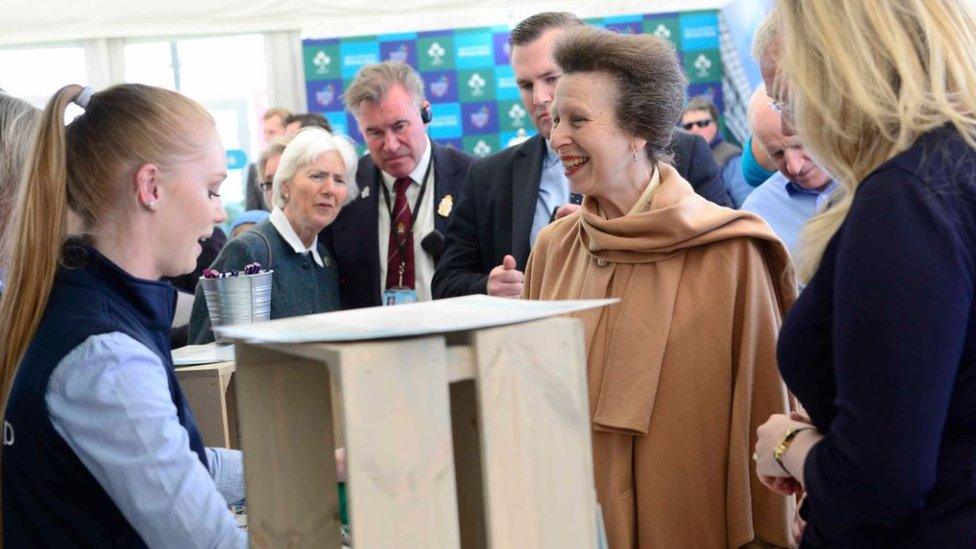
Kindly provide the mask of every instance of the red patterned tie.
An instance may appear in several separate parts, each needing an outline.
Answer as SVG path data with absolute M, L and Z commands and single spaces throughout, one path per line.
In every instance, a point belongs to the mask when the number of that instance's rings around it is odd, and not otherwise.
M 412 182 L 411 178 L 400 178 L 395 181 L 394 187 L 396 194 L 390 226 L 386 288 L 400 287 L 415 288 L 414 256 L 411 213 L 405 192 Z

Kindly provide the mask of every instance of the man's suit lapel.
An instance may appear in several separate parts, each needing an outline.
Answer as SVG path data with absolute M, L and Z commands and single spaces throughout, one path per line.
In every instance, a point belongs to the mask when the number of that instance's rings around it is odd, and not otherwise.
M 519 156 L 513 163 L 512 186 L 513 207 L 512 218 L 513 222 L 512 231 L 512 254 L 516 259 L 518 269 L 524 270 L 529 253 L 529 239 L 532 227 L 541 180 L 543 155 L 545 150 L 545 141 L 537 134 L 520 146 Z
M 434 164 L 434 202 L 433 200 L 435 229 L 445 235 L 450 213 L 446 216 L 441 216 L 441 205 L 447 195 L 451 195 L 452 203 L 456 202 L 459 188 L 455 189 L 455 184 L 460 182 L 458 176 L 458 167 L 444 151 L 444 149 L 435 145 L 431 141 L 432 149 L 431 157 Z
M 381 191 L 380 186 L 379 171 L 368 155 L 362 167 L 366 169 L 363 180 L 369 190 L 367 196 L 359 199 L 363 201 L 358 207 L 365 209 L 355 218 L 362 223 L 356 230 L 356 234 L 352 235 L 351 244 L 366 252 L 370 270 L 370 286 L 376 293 L 378 299 L 381 285 L 380 276 L 380 265 L 378 237 L 378 210 Z M 360 236 L 365 237 L 365 247 L 361 243 Z

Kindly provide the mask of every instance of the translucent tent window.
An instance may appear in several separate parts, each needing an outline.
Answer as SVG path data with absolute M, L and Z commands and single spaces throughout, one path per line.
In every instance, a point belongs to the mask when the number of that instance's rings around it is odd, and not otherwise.
M 41 47 L 0 49 L 0 87 L 8 94 L 25 100 L 42 109 L 54 93 L 67 84 L 87 85 L 88 81 L 85 52 L 81 46 L 61 46 L 57 47 Z M 66 112 L 66 117 L 69 121 L 83 111 L 71 104 Z M 37 70 L 42 66 L 46 70 Z
M 261 141 L 261 116 L 268 106 L 267 91 L 268 86 L 263 36 L 258 34 L 128 43 L 125 47 L 125 77 L 127 82 L 145 83 L 179 91 L 204 105 L 214 117 L 223 143 L 228 152 L 228 177 L 221 189 L 222 198 L 230 220 L 243 209 L 248 164 L 255 161 L 260 153 Z

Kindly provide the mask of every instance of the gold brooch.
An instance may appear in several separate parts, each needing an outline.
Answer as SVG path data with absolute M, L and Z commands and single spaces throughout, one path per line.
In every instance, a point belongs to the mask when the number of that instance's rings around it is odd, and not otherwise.
M 445 217 L 449 217 L 453 207 L 453 197 L 449 194 L 444 196 L 439 205 L 437 211 L 438 215 Z

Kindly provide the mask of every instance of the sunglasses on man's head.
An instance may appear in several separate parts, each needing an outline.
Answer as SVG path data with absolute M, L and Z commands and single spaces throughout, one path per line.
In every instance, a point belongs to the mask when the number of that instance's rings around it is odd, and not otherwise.
M 712 119 L 705 119 L 681 124 L 682 128 L 689 132 L 693 127 L 703 128 L 707 127 L 712 124 Z

